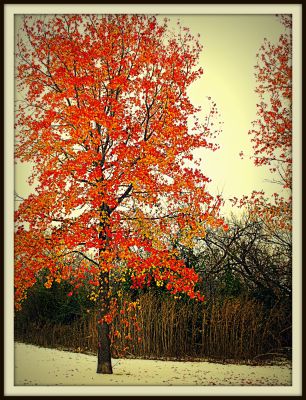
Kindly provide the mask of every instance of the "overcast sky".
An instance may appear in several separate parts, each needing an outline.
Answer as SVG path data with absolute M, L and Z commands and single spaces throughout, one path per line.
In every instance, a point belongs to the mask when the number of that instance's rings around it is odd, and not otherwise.
M 252 190 L 263 190 L 268 194 L 279 191 L 280 187 L 267 181 L 271 176 L 267 168 L 263 167 L 255 167 L 252 161 L 246 156 L 243 160 L 239 157 L 239 153 L 242 149 L 245 154 L 252 154 L 249 131 L 252 122 L 256 117 L 256 104 L 258 98 L 254 91 L 256 84 L 254 73 L 254 66 L 256 62 L 256 55 L 265 38 L 277 43 L 279 35 L 283 32 L 283 27 L 275 15 L 196 15 L 180 17 L 182 24 L 190 27 L 194 34 L 198 33 L 201 35 L 200 40 L 204 47 L 200 59 L 200 63 L 204 70 L 201 80 L 194 84 L 190 91 L 191 98 L 195 104 L 202 104 L 205 112 L 205 100 L 207 96 L 211 96 L 217 104 L 223 123 L 223 130 L 217 140 L 221 148 L 215 152 L 207 152 L 203 156 L 203 168 L 208 177 L 212 179 L 210 186 L 213 193 L 223 193 L 224 199 L 245 194 L 250 194 Z
M 188 15 L 172 16 L 168 15 L 175 26 L 178 17 L 182 25 L 189 27 L 194 35 L 200 34 L 200 42 L 204 45 L 200 60 L 200 65 L 204 71 L 203 76 L 190 89 L 190 95 L 193 103 L 203 107 L 203 119 L 207 108 L 207 96 L 211 97 L 217 104 L 223 124 L 223 131 L 216 140 L 221 148 L 215 152 L 198 152 L 202 159 L 202 166 L 205 173 L 212 181 L 210 185 L 210 192 L 214 194 L 222 194 L 226 200 L 234 196 L 239 197 L 245 194 L 249 194 L 254 190 L 263 190 L 269 195 L 282 188 L 267 181 L 271 176 L 267 168 L 254 166 L 252 161 L 246 157 L 242 160 L 238 155 L 242 149 L 246 155 L 252 153 L 248 131 L 251 127 L 251 123 L 256 117 L 256 103 L 258 99 L 254 91 L 256 84 L 254 73 L 254 66 L 256 62 L 256 55 L 265 37 L 275 43 L 284 29 L 275 15 L 228 15 L 201 15 Z M 29 188 L 25 181 L 31 169 L 24 165 L 17 165 L 15 171 L 15 190 L 22 196 L 28 196 Z

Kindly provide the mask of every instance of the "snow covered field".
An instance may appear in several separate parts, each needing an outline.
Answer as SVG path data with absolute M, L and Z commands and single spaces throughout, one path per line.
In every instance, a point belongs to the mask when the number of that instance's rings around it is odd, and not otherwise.
M 169 386 L 255 386 L 291 386 L 291 369 L 290 365 L 260 366 L 251 366 L 231 364 L 221 364 L 205 362 L 185 362 L 126 359 L 113 360 L 113 375 L 96 374 L 96 357 L 94 356 L 39 347 L 20 343 L 15 343 L 15 369 L 14 386 L 55 386 L 59 385 L 68 386 L 129 386 L 133 385 L 150 386 L 158 385 Z

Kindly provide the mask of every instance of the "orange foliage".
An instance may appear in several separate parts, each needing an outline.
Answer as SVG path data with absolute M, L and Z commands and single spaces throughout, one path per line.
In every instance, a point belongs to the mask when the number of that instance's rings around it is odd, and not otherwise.
M 260 97 L 260 102 L 257 106 L 257 110 L 258 119 L 253 122 L 253 129 L 249 133 L 252 137 L 254 153 L 254 161 L 256 165 L 270 165 L 272 173 L 278 173 L 280 181 L 285 188 L 291 189 L 292 161 L 292 43 L 291 20 L 291 16 L 282 16 L 281 21 L 286 28 L 286 32 L 280 36 L 278 44 L 272 44 L 266 39 L 257 56 L 258 60 L 256 67 L 256 76 L 257 84 L 256 91 Z
M 291 15 L 281 15 L 280 20 L 286 31 L 280 36 L 277 44 L 272 44 L 266 38 L 257 55 L 257 62 L 255 75 L 257 83 L 256 92 L 259 96 L 260 102 L 257 106 L 257 113 L 258 119 L 253 122 L 253 128 L 250 132 L 254 153 L 252 157 L 256 166 L 266 165 L 270 166 L 272 181 L 281 185 L 283 189 L 291 192 L 292 184 L 292 34 L 291 30 L 292 26 Z M 281 196 L 275 193 L 272 199 L 268 200 L 263 192 L 253 192 L 250 197 L 246 196 L 239 202 L 240 206 L 248 206 L 255 217 L 261 217 L 273 231 L 278 229 L 291 231 L 292 194 Z M 239 203 L 236 198 L 233 203 Z
M 192 298 L 204 299 L 196 289 L 198 277 L 194 270 L 185 267 L 173 244 L 177 238 L 190 246 L 195 235 L 205 235 L 205 225 L 219 226 L 224 223 L 218 216 L 219 203 L 207 192 L 206 185 L 208 178 L 198 170 L 192 160 L 192 150 L 199 148 L 215 149 L 210 139 L 214 133 L 209 117 L 202 125 L 197 118 L 198 109 L 191 104 L 187 94 L 188 87 L 202 74 L 202 70 L 196 68 L 201 46 L 188 30 L 179 26 L 176 34 L 169 33 L 166 20 L 160 24 L 154 16 L 136 15 L 63 15 L 40 18 L 25 17 L 23 31 L 18 40 L 17 65 L 17 88 L 24 96 L 24 100 L 19 102 L 16 120 L 16 158 L 21 161 L 34 161 L 32 180 L 39 182 L 35 192 L 21 204 L 16 212 L 15 272 L 16 306 L 20 305 L 28 288 L 33 285 L 40 270 L 48 269 L 47 288 L 55 281 L 69 280 L 76 289 L 86 282 L 94 288 L 90 299 L 97 301 L 106 286 L 110 298 L 113 288 L 124 281 L 125 271 L 130 273 L 133 288 L 141 288 L 154 280 L 174 294 L 185 293 Z M 78 267 L 74 267 L 73 259 L 76 255 L 83 258 Z M 111 312 L 103 316 L 106 322 L 111 323 Z

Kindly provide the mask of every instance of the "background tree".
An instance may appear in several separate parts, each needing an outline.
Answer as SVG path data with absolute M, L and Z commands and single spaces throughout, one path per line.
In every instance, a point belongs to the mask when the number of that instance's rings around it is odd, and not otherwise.
M 193 264 L 195 269 L 204 278 L 204 282 L 210 282 L 212 286 L 216 286 L 216 290 L 223 289 L 225 295 L 237 295 L 244 294 L 261 300 L 275 303 L 280 300 L 291 299 L 291 280 L 292 246 L 290 233 L 284 230 L 270 231 L 260 216 L 256 220 L 253 214 L 246 213 L 240 217 L 232 215 L 228 220 L 229 229 L 226 231 L 218 229 L 208 229 L 205 238 L 200 238 L 197 252 L 193 254 L 194 260 Z M 222 284 L 229 287 L 222 289 Z M 234 289 L 233 293 L 229 292 Z
M 256 92 L 259 96 L 260 102 L 257 106 L 258 119 L 253 122 L 253 128 L 249 133 L 252 137 L 254 153 L 254 161 L 256 165 L 269 165 L 272 172 L 278 174 L 276 181 L 286 188 L 291 188 L 292 162 L 292 45 L 291 16 L 284 16 L 280 19 L 286 30 L 284 34 L 281 35 L 277 44 L 272 44 L 266 39 L 260 49 L 260 51 L 257 55 L 258 62 L 257 62 L 255 75 L 257 83 Z
M 266 165 L 270 167 L 271 174 L 271 181 L 281 185 L 284 195 L 275 193 L 270 200 L 261 192 L 253 192 L 250 197 L 246 196 L 239 202 L 241 206 L 248 205 L 257 216 L 261 215 L 267 226 L 276 233 L 277 230 L 291 230 L 292 199 L 291 195 L 292 181 L 292 31 L 292 21 L 290 15 L 280 15 L 280 21 L 284 27 L 284 33 L 280 36 L 277 44 L 272 44 L 266 38 L 257 55 L 257 62 L 255 74 L 257 85 L 255 90 L 259 97 L 260 101 L 257 105 L 257 119 L 253 123 L 253 129 L 249 131 L 254 152 L 252 157 L 256 166 Z M 237 199 L 234 199 L 235 203 L 239 203 Z
M 129 274 L 132 288 L 140 288 L 154 281 L 176 295 L 185 293 L 192 298 L 203 299 L 196 287 L 199 278 L 193 268 L 188 268 L 170 239 L 178 237 L 186 244 L 191 243 L 195 235 L 205 236 L 205 226 L 220 226 L 223 222 L 218 216 L 219 203 L 207 192 L 206 185 L 208 178 L 199 171 L 191 150 L 201 147 L 215 149 L 209 138 L 211 134 L 208 116 L 202 125 L 196 117 L 198 110 L 189 100 L 186 90 L 203 72 L 195 67 L 202 47 L 186 28 L 178 27 L 176 33 L 169 33 L 166 20 L 159 24 L 154 16 L 122 15 L 60 15 L 41 18 L 25 17 L 23 28 L 17 42 L 17 88 L 24 98 L 18 102 L 16 121 L 16 160 L 33 162 L 33 172 L 29 183 L 36 183 L 35 192 L 21 203 L 16 213 L 15 262 L 15 291 L 17 309 L 25 297 L 27 289 L 34 284 L 40 271 L 47 269 L 46 288 L 54 282 L 68 281 L 74 288 L 68 295 L 72 295 L 86 282 L 92 285 L 91 298 L 96 301 L 99 310 L 98 321 L 98 373 L 112 373 L 110 345 L 110 325 L 117 306 L 118 284 Z M 77 268 L 73 268 L 75 256 L 82 256 Z M 214 103 L 210 112 L 216 112 Z

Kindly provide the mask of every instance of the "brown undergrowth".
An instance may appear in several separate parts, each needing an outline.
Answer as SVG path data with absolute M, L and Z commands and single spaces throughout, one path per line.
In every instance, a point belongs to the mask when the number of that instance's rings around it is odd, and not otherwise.
M 185 302 L 180 302 L 169 299 L 159 298 L 151 294 L 145 294 L 140 297 L 139 306 L 133 315 L 128 314 L 123 317 L 130 323 L 123 325 L 120 314 L 113 322 L 114 330 L 118 332 L 113 343 L 112 350 L 114 358 L 123 357 L 191 361 L 204 360 L 223 362 L 244 362 L 258 364 L 265 363 L 270 360 L 277 360 L 290 357 L 291 341 L 291 325 L 289 311 L 280 305 L 268 310 L 261 304 L 253 300 L 234 298 L 209 304 Z M 15 340 L 45 347 L 54 347 L 76 352 L 95 353 L 97 346 L 96 316 L 93 312 L 84 319 L 78 320 L 68 325 L 51 323 L 44 323 L 15 319 Z M 136 327 L 138 323 L 141 328 L 140 333 Z

